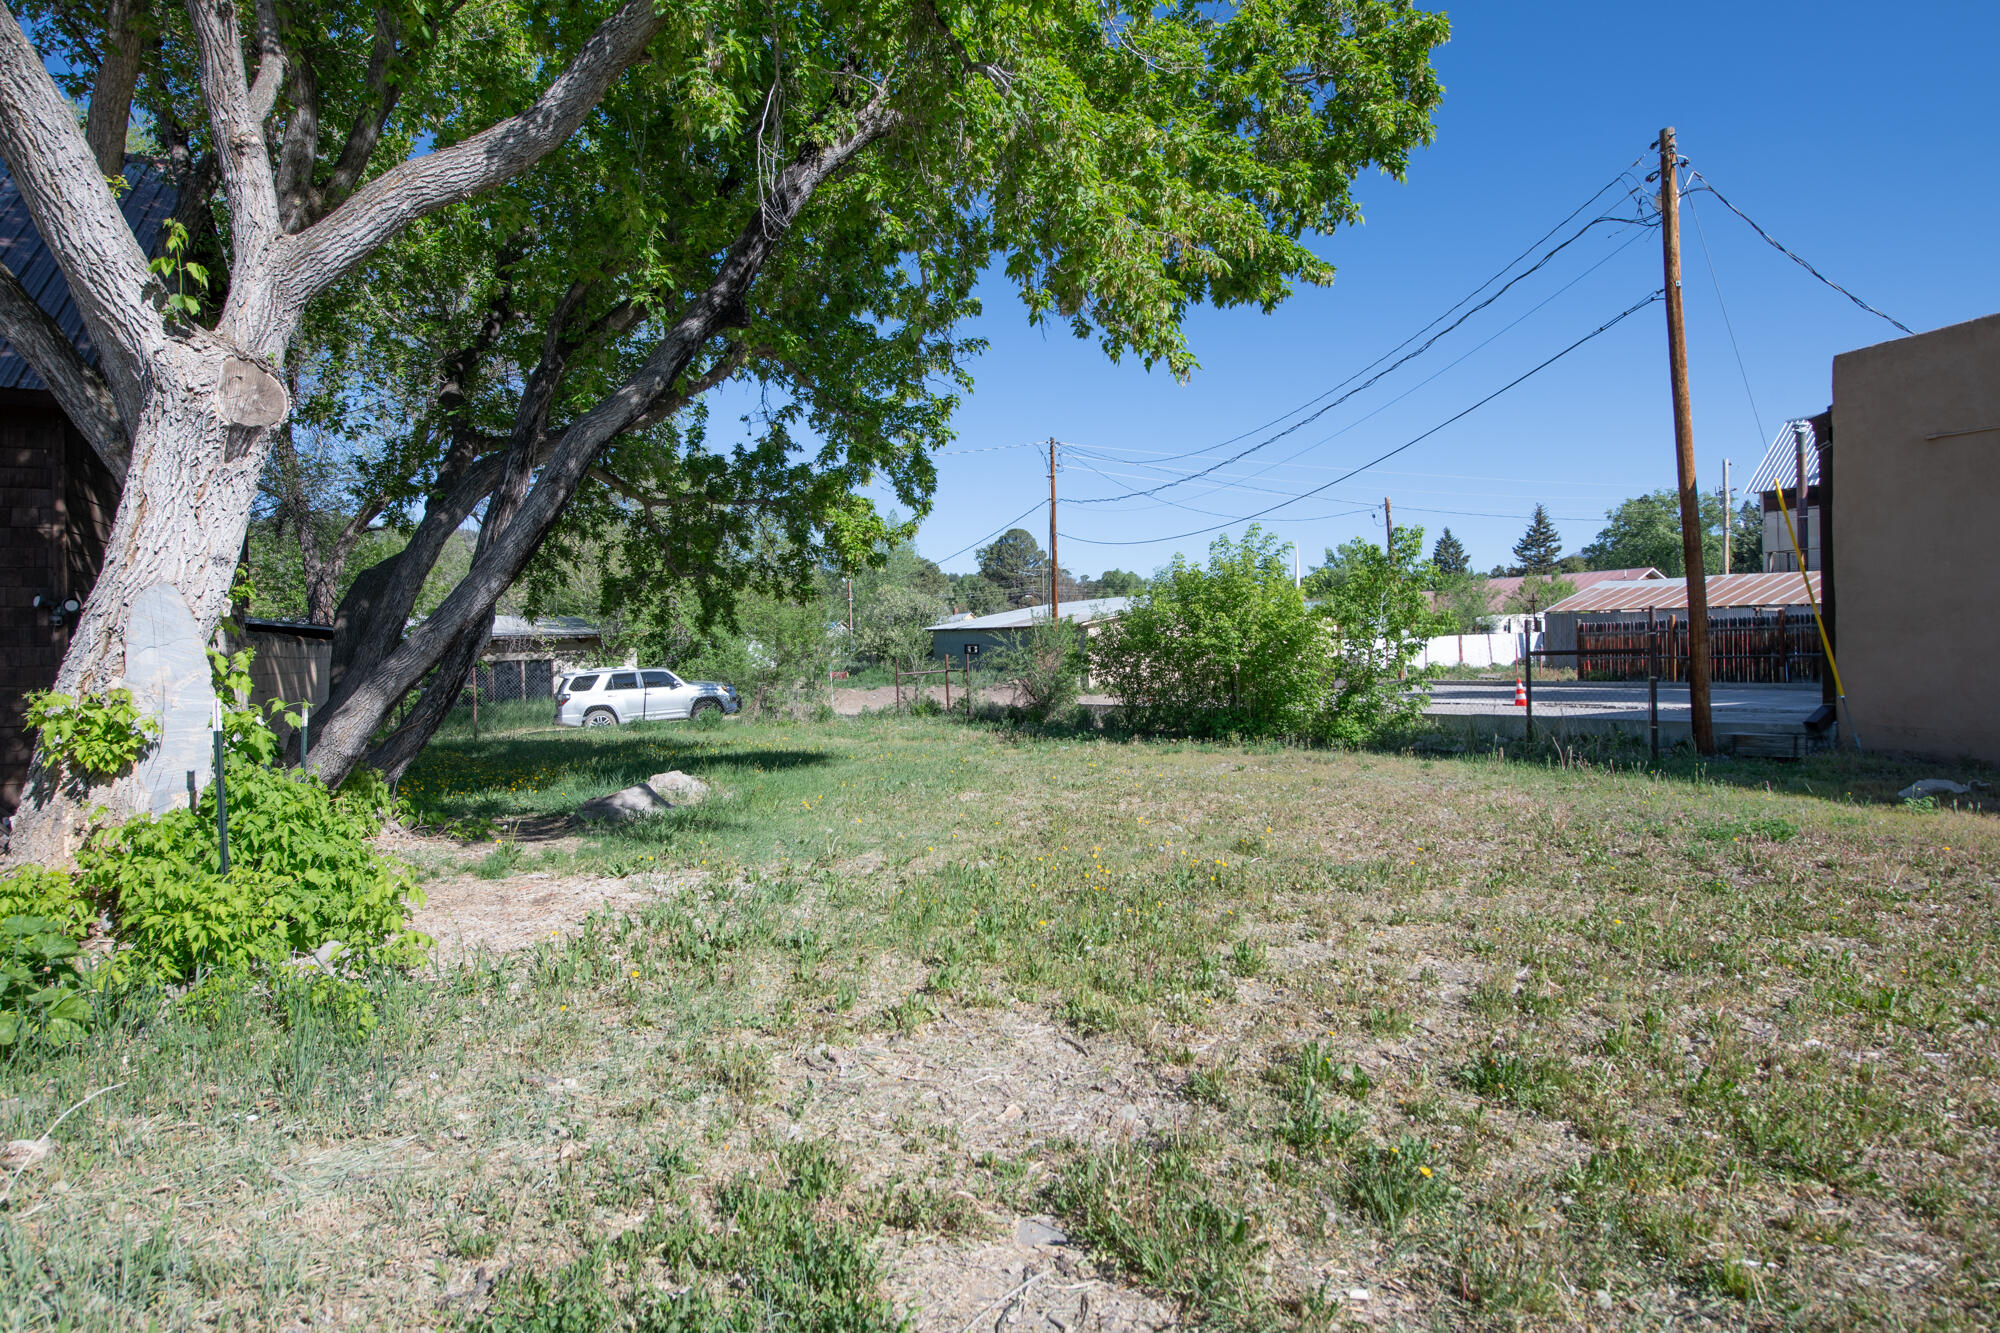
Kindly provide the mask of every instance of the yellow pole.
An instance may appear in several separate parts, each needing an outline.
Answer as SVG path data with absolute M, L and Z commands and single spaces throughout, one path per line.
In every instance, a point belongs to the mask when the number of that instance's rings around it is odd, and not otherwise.
M 1835 684 L 1837 704 L 1844 716 L 1848 711 L 1844 690 L 1831 644 L 1813 592 L 1803 554 L 1798 542 L 1797 525 L 1795 520 L 1784 525 L 1793 547 L 1809 604 Z M 1773 480 L 1782 507 L 1788 507 L 1784 487 Z M 1848 727 L 1858 753 L 1861 749 L 1858 735 L 1849 721 Z M 1805 496 L 1795 495 L 1794 498 L 1801 507 Z M 1795 512 L 1802 513 L 1802 508 Z

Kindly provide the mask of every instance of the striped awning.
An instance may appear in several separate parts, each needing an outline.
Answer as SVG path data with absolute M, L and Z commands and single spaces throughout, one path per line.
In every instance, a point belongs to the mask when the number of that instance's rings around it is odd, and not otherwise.
M 1744 489 L 1745 496 L 1772 491 L 1782 486 L 1788 498 L 1797 480 L 1797 451 L 1793 429 L 1795 424 L 1804 425 L 1807 433 L 1805 456 L 1805 480 L 1809 487 L 1819 481 L 1819 463 L 1815 432 L 1809 420 L 1800 419 L 1795 422 L 1789 421 L 1783 424 Z

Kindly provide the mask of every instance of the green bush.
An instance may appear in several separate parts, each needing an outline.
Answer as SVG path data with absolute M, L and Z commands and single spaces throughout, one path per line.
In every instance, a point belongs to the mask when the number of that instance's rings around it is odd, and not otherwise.
M 165 982 L 184 982 L 202 970 L 231 971 L 279 962 L 337 939 L 353 962 L 414 963 L 429 941 L 405 929 L 404 899 L 422 900 L 406 869 L 375 851 L 369 840 L 381 827 L 380 793 L 364 782 L 355 793 L 336 796 L 308 776 L 232 758 L 227 768 L 230 868 L 225 876 L 219 867 L 214 788 L 203 793 L 196 808 L 133 821 L 100 833 L 78 856 L 78 877 L 91 899 L 110 913 L 116 936 L 139 975 Z
M 1308 606 L 1292 578 L 1287 546 L 1253 526 L 1238 543 L 1224 536 L 1212 543 L 1206 568 L 1177 556 L 1126 614 L 1100 629 L 1092 650 L 1093 673 L 1120 702 L 1126 722 L 1139 730 L 1196 736 L 1310 736 L 1322 732 L 1327 703 L 1336 688 L 1330 627 Z
M 76 1039 L 85 1032 L 93 1011 L 88 992 L 88 981 L 77 965 L 78 948 L 59 923 L 40 917 L 13 915 L 0 921 L 0 1050 L 33 1038 L 57 1044 Z
M 22 866 L 0 880 L 0 918 L 20 916 L 44 919 L 64 935 L 79 941 L 86 933 L 94 914 L 80 886 L 70 875 L 37 866 Z
M 1073 622 L 1043 619 L 1035 622 L 1015 639 L 1014 645 L 996 654 L 994 669 L 1018 691 L 1023 709 L 1037 722 L 1045 722 L 1071 708 L 1080 694 L 1085 657 L 1079 633 Z

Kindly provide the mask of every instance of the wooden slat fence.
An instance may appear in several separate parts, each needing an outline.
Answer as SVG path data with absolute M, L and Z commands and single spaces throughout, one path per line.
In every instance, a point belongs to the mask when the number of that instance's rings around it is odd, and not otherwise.
M 1792 616 L 1783 611 L 1751 617 L 1710 618 L 1711 679 L 1731 683 L 1817 682 L 1821 677 L 1823 655 L 1816 627 L 1810 616 Z M 1620 621 L 1578 622 L 1576 660 L 1579 680 L 1645 680 L 1648 673 L 1648 627 L 1644 622 Z M 1689 659 L 1688 626 L 1683 618 L 1669 613 L 1658 624 L 1661 680 L 1685 681 Z

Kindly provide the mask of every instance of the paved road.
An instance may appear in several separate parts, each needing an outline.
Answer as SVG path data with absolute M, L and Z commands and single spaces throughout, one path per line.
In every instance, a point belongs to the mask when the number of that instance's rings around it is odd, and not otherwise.
M 1718 684 L 1712 687 L 1711 710 L 1717 732 L 1757 732 L 1796 731 L 1822 701 L 1818 683 L 1798 684 Z M 1535 684 L 1533 710 L 1536 721 L 1589 721 L 1646 724 L 1648 715 L 1648 688 L 1646 682 L 1551 682 Z M 1522 718 L 1528 710 L 1514 706 L 1514 682 L 1441 681 L 1433 687 L 1429 714 L 1450 717 Z M 1688 690 L 1684 684 L 1662 683 L 1658 689 L 1662 725 L 1689 724 Z

